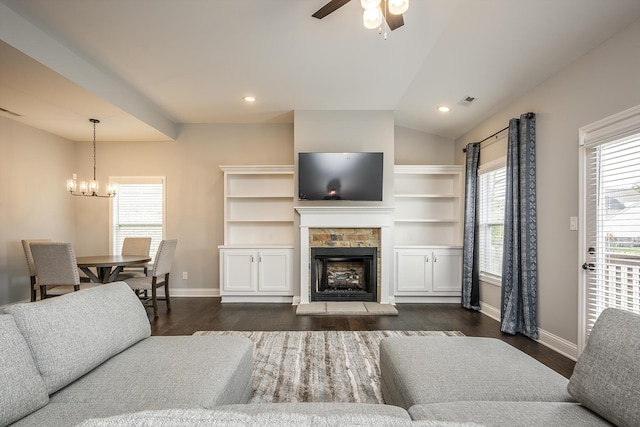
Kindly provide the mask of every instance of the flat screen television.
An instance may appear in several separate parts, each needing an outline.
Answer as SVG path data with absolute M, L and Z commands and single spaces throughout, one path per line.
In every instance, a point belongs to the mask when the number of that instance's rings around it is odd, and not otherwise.
M 308 152 L 300 152 L 298 166 L 299 200 L 339 200 L 362 201 L 382 201 L 383 193 L 383 153 L 379 152 L 337 153 Z

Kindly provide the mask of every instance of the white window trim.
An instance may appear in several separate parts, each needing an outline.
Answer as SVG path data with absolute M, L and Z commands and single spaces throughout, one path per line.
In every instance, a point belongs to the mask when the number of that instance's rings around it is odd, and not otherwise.
M 581 225 L 585 223 L 587 217 L 586 206 L 587 184 L 586 144 L 601 143 L 613 141 L 640 132 L 640 105 L 634 107 L 580 128 L 578 141 L 579 149 L 579 210 L 578 214 L 579 220 L 578 248 L 579 252 L 578 259 L 578 294 L 578 356 L 582 353 L 586 345 L 587 337 L 587 314 L 586 309 L 587 297 L 586 293 L 587 283 L 587 276 L 582 270 L 581 265 L 587 261 L 587 230 Z
M 480 175 L 491 172 L 495 170 L 500 169 L 506 167 L 506 161 L 507 157 L 505 156 L 496 159 L 488 162 L 478 167 L 478 175 Z M 492 274 L 484 273 L 479 273 L 479 279 L 481 282 L 489 284 L 498 287 L 502 287 L 502 278 Z
M 109 184 L 117 185 L 117 183 L 122 182 L 140 184 L 155 184 L 161 181 L 163 192 L 163 200 L 162 213 L 163 217 L 162 230 L 162 237 L 166 236 L 166 225 L 167 221 L 166 210 L 166 204 L 167 182 L 166 176 L 109 176 Z M 113 224 L 113 200 L 111 197 L 109 200 L 109 250 L 111 253 L 113 246 L 113 237 L 114 233 Z
M 478 176 L 501 168 L 506 167 L 506 162 L 507 158 L 508 157 L 504 156 L 486 163 L 479 166 L 478 171 Z

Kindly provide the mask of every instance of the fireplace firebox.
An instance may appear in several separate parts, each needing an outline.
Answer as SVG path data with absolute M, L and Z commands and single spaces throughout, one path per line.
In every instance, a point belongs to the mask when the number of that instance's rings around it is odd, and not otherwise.
M 311 249 L 311 301 L 377 301 L 377 247 L 318 247 Z

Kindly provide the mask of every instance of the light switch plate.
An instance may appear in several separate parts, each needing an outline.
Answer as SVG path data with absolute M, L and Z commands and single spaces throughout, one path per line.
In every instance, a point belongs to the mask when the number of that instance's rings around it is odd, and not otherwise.
M 574 216 L 570 217 L 569 225 L 569 229 L 572 231 L 577 231 L 578 229 L 578 217 L 577 217 Z

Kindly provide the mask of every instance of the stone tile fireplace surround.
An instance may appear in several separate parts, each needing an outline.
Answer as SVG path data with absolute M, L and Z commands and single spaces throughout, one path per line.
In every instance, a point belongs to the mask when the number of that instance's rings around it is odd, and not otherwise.
M 377 301 L 385 305 L 390 302 L 389 293 L 392 276 L 393 254 L 393 208 L 385 207 L 333 207 L 317 206 L 315 207 L 295 207 L 300 216 L 300 304 L 308 304 L 311 300 L 311 275 L 310 268 L 311 247 L 376 247 L 378 256 L 377 265 Z

